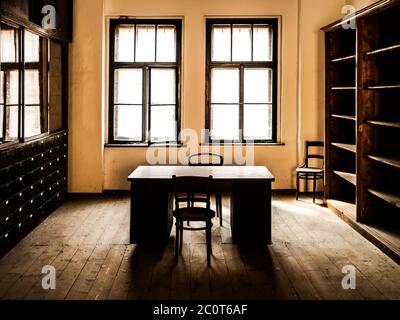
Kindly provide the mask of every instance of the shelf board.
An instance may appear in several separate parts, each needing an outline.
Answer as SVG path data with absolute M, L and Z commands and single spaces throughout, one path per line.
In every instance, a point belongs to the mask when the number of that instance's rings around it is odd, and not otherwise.
M 335 118 L 344 119 L 349 120 L 356 121 L 356 116 L 346 115 L 332 114 L 332 117 Z
M 356 153 L 356 145 L 349 144 L 337 143 L 332 143 L 332 145 L 338 148 L 346 150 L 351 152 Z
M 387 165 L 392 166 L 398 168 L 400 168 L 400 159 L 391 158 L 385 157 L 376 156 L 372 155 L 367 155 L 367 157 L 375 161 L 386 164 Z
M 369 90 L 376 90 L 393 89 L 400 89 L 400 85 L 383 85 L 379 86 L 367 86 L 366 89 Z
M 341 57 L 334 59 L 331 60 L 332 63 L 341 62 L 351 61 L 355 61 L 356 59 L 356 55 L 351 55 L 349 56 Z
M 332 87 L 331 90 L 336 91 L 341 91 L 352 90 L 356 90 L 356 87 L 348 87 L 344 86 L 342 87 Z
M 366 53 L 367 56 L 376 55 L 383 53 L 386 53 L 394 51 L 400 50 L 400 43 L 399 45 L 395 45 L 383 48 L 370 51 Z
M 398 208 L 400 208 L 400 194 L 395 193 L 391 193 L 382 191 L 375 189 L 370 188 L 368 191 L 369 192 L 375 196 L 389 203 Z
M 392 127 L 396 128 L 400 128 L 400 122 L 394 122 L 378 121 L 368 121 L 369 124 L 380 126 Z
M 356 204 L 332 199 L 328 199 L 327 202 L 328 208 L 334 211 L 339 215 L 339 216 L 344 215 L 353 219 L 356 220 L 356 210 L 357 212 Z
M 357 185 L 357 179 L 356 174 L 349 173 L 340 171 L 334 171 L 334 173 L 343 179 L 352 184 L 355 186 Z

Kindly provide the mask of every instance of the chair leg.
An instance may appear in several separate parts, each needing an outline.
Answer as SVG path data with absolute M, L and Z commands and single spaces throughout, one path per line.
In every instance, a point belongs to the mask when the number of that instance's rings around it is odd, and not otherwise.
M 313 189 L 313 202 L 315 205 L 316 201 L 316 192 L 317 178 L 316 174 L 314 174 Z
M 180 227 L 180 242 L 179 255 L 181 255 L 183 247 L 183 227 L 184 223 L 182 220 Z
M 299 174 L 297 174 L 297 178 L 296 181 L 297 179 L 296 186 L 296 200 L 299 200 L 299 195 L 300 181 Z
M 222 195 L 223 194 L 219 193 L 217 195 L 218 210 L 219 212 L 220 224 L 221 228 L 223 225 L 223 212 L 222 199 Z
M 308 175 L 306 175 L 306 179 L 305 182 L 306 180 L 305 188 L 305 192 L 308 196 L 309 191 L 308 193 L 309 189 L 308 186 L 309 182 L 308 184 L 309 180 Z
M 180 228 L 180 222 L 177 218 L 176 221 L 176 231 L 175 248 L 175 260 L 176 264 L 178 262 L 179 252 L 179 246 Z
M 206 235 L 207 253 L 207 258 L 208 266 L 210 266 L 212 250 L 211 235 L 211 221 L 207 221 L 206 231 Z

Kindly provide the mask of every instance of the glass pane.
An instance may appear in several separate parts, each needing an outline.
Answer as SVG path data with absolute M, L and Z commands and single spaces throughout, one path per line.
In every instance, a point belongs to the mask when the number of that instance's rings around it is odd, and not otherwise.
M 19 111 L 19 107 L 17 106 L 9 106 L 11 107 L 6 107 L 6 117 L 5 121 L 6 131 L 6 141 L 10 141 L 17 140 L 18 138 L 18 125 Z
M 62 94 L 63 96 L 62 87 L 62 54 L 61 45 L 60 45 L 52 41 L 50 42 L 49 63 L 49 120 L 50 132 L 53 132 L 57 130 L 62 129 Z
M 211 105 L 211 130 L 210 134 L 212 140 L 239 140 L 240 137 L 239 132 L 239 105 Z
M 231 61 L 231 25 L 217 25 L 212 27 L 212 61 Z
M 233 25 L 233 54 L 232 61 L 251 61 L 251 25 Z
M 151 69 L 151 104 L 175 104 L 176 100 L 176 78 L 174 69 Z
M 175 114 L 176 106 L 151 106 L 151 142 L 171 142 L 176 141 L 176 118 Z
M 40 88 L 39 75 L 39 71 L 37 70 L 26 70 L 25 73 L 25 105 L 31 105 L 29 104 L 39 105 L 40 103 Z
M 11 70 L 13 71 L 6 72 L 5 75 L 7 75 L 6 86 L 6 105 L 18 105 L 19 103 L 19 74 L 18 70 Z
M 211 102 L 215 104 L 222 103 L 239 103 L 239 77 L 240 79 L 239 69 L 235 68 L 236 69 L 212 69 L 211 75 L 212 79 L 211 88 Z
M 244 110 L 244 138 L 247 140 L 272 140 L 272 105 L 245 105 Z
M 253 30 L 253 61 L 272 61 L 273 43 L 273 34 L 271 26 L 263 25 L 254 25 Z
M 135 25 L 120 25 L 116 27 L 115 34 L 115 61 L 120 62 L 134 62 L 135 58 L 134 56 L 135 52 Z
M 26 30 L 24 35 L 25 51 L 25 62 L 39 62 L 39 36 L 31 33 L 27 31 Z
M 245 69 L 244 74 L 244 103 L 272 103 L 272 69 Z
M 114 138 L 117 140 L 138 141 L 142 141 L 142 106 L 136 106 L 116 105 L 114 108 Z
M 176 26 L 161 26 L 161 25 L 157 27 L 157 62 L 176 62 Z
M 155 25 L 137 25 L 136 50 L 136 62 L 155 62 Z
M 0 52 L 1 62 L 5 63 L 6 62 L 18 62 L 18 35 L 17 30 L 11 28 L 7 26 L 2 24 L 1 26 L 0 35 Z
M 143 82 L 142 69 L 115 69 L 114 84 L 114 104 L 142 104 L 142 97 L 143 93 L 142 82 Z
M 37 106 L 25 106 L 24 118 L 25 130 L 25 137 L 31 137 L 36 135 L 41 134 L 41 114 L 40 105 L 35 105 Z

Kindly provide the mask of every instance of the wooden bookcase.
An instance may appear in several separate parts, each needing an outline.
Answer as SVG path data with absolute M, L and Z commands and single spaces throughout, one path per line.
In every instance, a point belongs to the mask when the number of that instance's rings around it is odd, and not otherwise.
M 342 20 L 324 28 L 326 43 L 326 183 L 325 194 L 328 206 L 397 261 L 400 262 L 400 79 L 400 33 L 398 26 L 400 19 L 400 0 L 385 0 L 377 3 L 355 14 L 356 29 L 344 29 Z

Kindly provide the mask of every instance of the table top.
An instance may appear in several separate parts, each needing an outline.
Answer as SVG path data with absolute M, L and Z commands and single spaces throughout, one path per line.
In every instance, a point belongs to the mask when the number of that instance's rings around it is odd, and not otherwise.
M 272 182 L 276 179 L 267 168 L 262 166 L 203 166 L 199 167 L 193 166 L 140 166 L 129 176 L 128 180 L 131 181 L 139 179 L 140 180 L 146 179 L 163 180 L 171 180 L 173 175 L 180 176 L 190 176 L 205 177 L 212 176 L 216 180 L 267 180 Z

